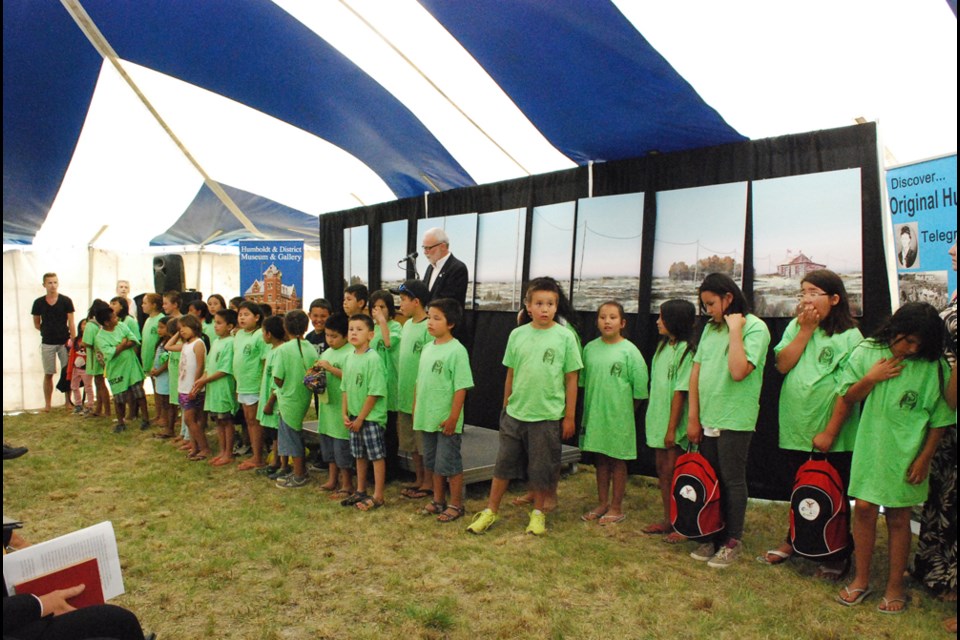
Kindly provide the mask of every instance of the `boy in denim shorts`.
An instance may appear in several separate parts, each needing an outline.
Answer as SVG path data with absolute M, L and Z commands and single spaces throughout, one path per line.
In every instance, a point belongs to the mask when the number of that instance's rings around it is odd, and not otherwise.
M 423 346 L 416 381 L 413 427 L 422 435 L 425 467 L 432 473 L 433 502 L 422 510 L 424 514 L 435 514 L 439 522 L 452 522 L 462 517 L 463 469 L 461 450 L 461 436 L 463 428 L 463 407 L 468 389 L 474 386 L 468 354 L 465 347 L 450 333 L 460 320 L 461 312 L 459 303 L 449 298 L 442 298 L 429 303 L 427 314 L 427 330 L 434 339 Z M 445 501 L 446 482 L 449 482 L 450 502 Z
M 544 501 L 559 477 L 561 438 L 571 438 L 575 431 L 574 414 L 576 405 L 578 372 L 582 367 L 582 358 L 573 333 L 555 321 L 560 295 L 559 285 L 551 278 L 539 278 L 532 281 L 526 293 L 525 306 L 532 321 L 513 330 L 510 335 L 503 361 L 507 371 L 500 425 L 498 454 L 487 508 L 476 514 L 468 529 L 471 533 L 482 534 L 499 519 L 497 511 L 511 479 L 522 478 L 525 470 L 534 498 L 534 506 L 526 532 L 535 535 L 545 534 Z
M 348 328 L 348 342 L 354 349 L 354 353 L 348 355 L 343 369 L 342 388 L 342 416 L 344 424 L 350 432 L 351 451 L 356 460 L 357 478 L 357 491 L 340 503 L 344 506 L 355 506 L 362 511 L 370 511 L 383 506 L 386 469 L 386 448 L 384 440 L 384 433 L 387 416 L 387 381 L 384 366 L 378 354 L 369 347 L 374 335 L 374 324 L 371 316 L 356 314 L 350 318 Z M 374 494 L 370 496 L 366 494 L 367 472 L 371 462 L 374 470 Z

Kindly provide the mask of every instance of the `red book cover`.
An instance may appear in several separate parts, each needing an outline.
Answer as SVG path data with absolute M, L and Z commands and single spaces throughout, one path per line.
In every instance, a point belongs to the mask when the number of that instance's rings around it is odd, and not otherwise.
M 68 600 L 69 604 L 77 609 L 97 604 L 103 604 L 104 600 L 98 563 L 96 557 L 44 574 L 32 579 L 17 584 L 13 587 L 17 594 L 30 594 L 41 596 L 54 591 L 72 587 L 82 583 L 86 587 L 82 593 Z

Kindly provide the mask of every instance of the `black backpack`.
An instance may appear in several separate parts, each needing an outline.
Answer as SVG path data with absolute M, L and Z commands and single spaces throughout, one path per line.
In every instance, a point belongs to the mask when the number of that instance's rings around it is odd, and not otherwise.
M 818 460 L 812 457 L 797 470 L 791 500 L 790 523 L 790 540 L 795 552 L 801 556 L 821 560 L 845 552 L 850 545 L 849 522 L 849 505 L 839 473 L 826 459 Z

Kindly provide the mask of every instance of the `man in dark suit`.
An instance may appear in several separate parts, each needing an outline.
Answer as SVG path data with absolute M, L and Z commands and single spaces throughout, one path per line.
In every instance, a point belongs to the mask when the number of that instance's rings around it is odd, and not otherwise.
M 423 238 L 422 249 L 430 264 L 426 270 L 423 280 L 431 294 L 430 299 L 451 298 L 461 303 L 461 307 L 465 306 L 467 288 L 469 276 L 467 266 L 449 252 L 449 238 L 443 229 L 433 228 L 426 231 Z

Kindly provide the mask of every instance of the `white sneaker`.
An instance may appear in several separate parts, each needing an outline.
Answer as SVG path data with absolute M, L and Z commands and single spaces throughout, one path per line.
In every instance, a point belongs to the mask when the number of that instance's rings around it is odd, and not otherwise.
M 730 540 L 728 543 L 724 544 L 708 562 L 708 566 L 715 568 L 725 568 L 733 564 L 740 555 L 742 546 L 741 541 Z

